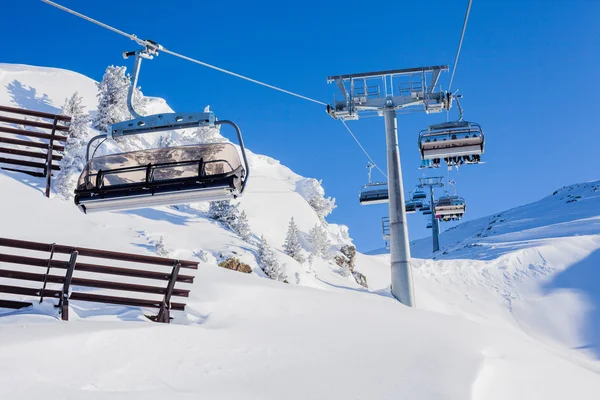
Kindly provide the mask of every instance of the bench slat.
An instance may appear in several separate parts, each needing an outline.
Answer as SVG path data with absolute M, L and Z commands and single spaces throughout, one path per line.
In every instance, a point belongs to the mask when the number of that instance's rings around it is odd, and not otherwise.
M 87 293 L 73 292 L 70 297 L 70 300 L 94 302 L 129 306 L 138 307 L 160 308 L 161 305 L 161 301 L 144 300 L 121 297 L 100 295 Z M 185 304 L 179 303 L 171 303 L 171 310 L 183 311 L 185 307 Z
M 16 155 L 47 160 L 47 154 L 39 152 L 35 152 L 17 149 L 0 147 L 0 153 Z M 53 155 L 52 158 L 55 161 L 60 161 L 63 157 L 59 155 Z
M 148 271 L 124 268 L 100 265 L 84 263 L 76 263 L 76 271 L 89 272 L 134 277 L 158 280 L 167 281 L 170 279 L 170 272 L 164 272 Z M 46 268 L 48 260 L 32 257 L 12 255 L 0 253 L 0 262 L 4 262 L 9 263 Z M 51 268 L 67 269 L 69 262 L 57 260 L 51 260 Z M 189 283 L 193 283 L 195 277 L 184 275 L 179 275 L 176 282 Z
M 4 122 L 9 123 L 20 125 L 36 127 L 47 129 L 52 129 L 54 124 L 49 123 L 41 122 L 30 120 L 20 119 L 8 117 L 0 115 L 0 122 Z M 58 125 L 55 128 L 56 131 L 67 131 L 70 129 L 66 126 Z
M 175 259 L 167 259 L 159 257 L 134 254 L 77 247 L 61 245 L 54 245 L 54 253 L 69 254 L 76 250 L 79 252 L 79 256 L 91 257 L 109 259 L 129 262 L 133 262 L 173 267 Z M 0 246 L 50 252 L 53 245 L 42 243 L 4 238 L 0 238 Z M 179 260 L 182 268 L 198 269 L 198 262 L 193 261 Z
M 7 300 L 1 300 L 0 298 L 0 308 L 18 309 L 25 308 L 33 305 L 31 304 L 33 303 L 26 302 Z
M 128 283 L 112 282 L 104 281 L 73 277 L 71 284 L 74 286 L 78 286 L 99 288 L 125 291 L 164 295 L 166 291 L 166 288 Z M 189 297 L 189 290 L 179 289 L 174 289 L 173 294 L 174 296 L 183 297 Z M 61 277 L 52 277 L 56 279 Z
M 43 149 L 47 149 L 49 144 L 28 141 L 24 140 L 10 138 L 4 137 L 0 137 L 0 143 L 5 143 L 9 144 L 26 146 L 31 147 Z M 64 151 L 64 146 L 58 145 L 53 145 L 53 149 L 56 151 Z
M 43 169 L 47 168 L 45 163 L 41 163 L 24 160 L 14 159 L 10 158 L 0 157 L 0 163 L 4 163 L 7 164 L 24 166 Z M 53 171 L 57 171 L 61 169 L 59 165 L 52 165 L 51 168 Z
M 41 289 L 33 288 L 28 288 L 6 285 L 0 285 L 0 292 L 5 293 L 23 295 L 29 296 L 40 297 L 41 293 Z M 59 298 L 61 294 L 60 291 L 45 289 L 44 292 L 44 297 L 50 297 Z
M 0 106 L 0 111 L 4 112 L 24 115 L 33 116 L 50 119 L 54 119 L 55 118 L 60 121 L 70 122 L 72 118 L 68 116 L 64 115 L 60 115 L 43 112 L 24 109 L 5 106 Z

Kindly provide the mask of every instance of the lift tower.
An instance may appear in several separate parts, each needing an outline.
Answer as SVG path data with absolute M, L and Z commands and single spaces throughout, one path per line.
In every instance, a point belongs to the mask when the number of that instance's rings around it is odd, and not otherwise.
M 430 191 L 431 222 L 432 226 L 433 252 L 439 251 L 439 222 L 436 216 L 435 212 L 435 208 L 434 187 L 442 187 L 445 185 L 442 183 L 443 177 L 424 177 L 419 179 L 420 183 L 417 187 L 423 188 L 428 187 Z
M 341 91 L 342 98 L 336 98 L 333 106 L 327 106 L 327 112 L 335 119 L 356 120 L 369 114 L 383 116 L 385 121 L 389 199 L 391 274 L 391 291 L 395 298 L 407 306 L 415 306 L 410 265 L 410 252 L 406 220 L 405 205 L 397 130 L 397 113 L 419 112 L 436 113 L 450 109 L 452 96 L 439 87 L 438 82 L 441 72 L 448 71 L 448 66 L 444 65 L 333 76 L 327 78 L 328 83 L 335 83 Z

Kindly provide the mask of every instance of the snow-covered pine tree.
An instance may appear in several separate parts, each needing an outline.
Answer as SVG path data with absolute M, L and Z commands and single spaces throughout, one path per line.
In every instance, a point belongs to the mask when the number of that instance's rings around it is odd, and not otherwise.
M 318 215 L 322 222 L 325 222 L 325 218 L 336 208 L 335 199 L 330 197 L 325 197 L 325 192 L 322 186 L 322 181 L 310 178 L 303 181 L 302 189 L 302 193 L 304 197 L 309 203 L 313 209 Z
M 97 94 L 98 102 L 97 113 L 92 126 L 99 131 L 107 131 L 110 125 L 133 118 L 127 106 L 127 96 L 131 81 L 130 75 L 126 74 L 126 67 L 122 66 L 108 66 L 101 82 L 97 83 L 98 92 Z M 123 151 L 137 150 L 145 147 L 144 142 L 141 137 L 136 135 L 116 139 Z M 145 115 L 146 101 L 138 86 L 134 91 L 132 102 L 134 107 L 138 114 Z
M 285 240 L 283 247 L 286 254 L 293 258 L 297 261 L 301 263 L 305 261 L 305 260 L 301 252 L 302 248 L 299 237 L 299 232 L 296 224 L 293 217 L 292 217 L 289 223 L 287 234 Z
M 331 243 L 328 238 L 326 230 L 320 224 L 316 224 L 309 232 L 308 240 L 312 247 L 312 252 L 315 256 L 320 257 L 326 259 L 328 255 L 328 251 Z
M 235 231 L 235 226 L 239 217 L 240 211 L 239 213 L 238 204 L 232 205 L 230 200 L 225 200 L 221 201 L 216 201 L 210 202 L 208 214 L 210 218 L 222 222 L 229 228 Z
M 71 97 L 66 99 L 61 111 L 62 115 L 70 116 L 72 118 L 67 135 L 67 140 L 63 156 L 60 165 L 61 169 L 54 182 L 55 191 L 61 195 L 68 198 L 73 197 L 79 175 L 83 169 L 85 161 L 85 151 L 87 140 L 89 133 L 89 117 L 82 102 L 82 98 L 77 91 Z
M 184 131 L 181 135 L 182 140 L 187 143 L 201 144 L 214 143 L 220 143 L 227 142 L 227 139 L 220 135 L 220 127 L 218 126 L 213 127 L 203 126 L 204 127 L 199 127 L 193 130 L 188 130 Z
M 181 138 L 184 143 L 189 144 L 223 143 L 229 141 L 221 135 L 220 132 L 220 126 L 209 127 L 207 126 L 203 126 L 193 129 L 187 129 L 181 132 Z M 206 106 L 203 112 L 210 112 L 210 106 Z
M 283 269 L 278 262 L 274 255 L 273 251 L 267 242 L 266 238 L 262 234 L 258 247 L 258 257 L 259 261 L 262 266 L 263 270 L 269 278 L 279 281 L 284 281 L 286 277 L 283 272 Z
M 103 132 L 107 131 L 109 126 L 112 124 L 126 120 L 130 115 L 127 109 L 127 94 L 130 82 L 129 78 L 125 72 L 127 67 L 121 66 L 108 66 L 105 71 L 103 78 L 97 85 L 98 91 L 97 95 L 98 101 L 97 113 L 94 119 L 93 124 L 94 128 Z
M 164 243 L 164 239 L 162 235 L 157 242 L 155 244 L 155 251 L 157 255 L 162 257 L 166 257 L 170 254 L 166 247 Z
M 239 215 L 233 227 L 234 230 L 243 240 L 248 241 L 252 237 L 252 233 L 249 224 L 248 218 L 246 212 L 242 211 Z

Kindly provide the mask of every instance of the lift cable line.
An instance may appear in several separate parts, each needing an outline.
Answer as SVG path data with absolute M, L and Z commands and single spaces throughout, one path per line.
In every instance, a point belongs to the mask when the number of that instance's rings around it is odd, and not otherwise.
M 349 127 L 343 119 L 340 119 L 340 120 L 349 133 L 356 142 L 361 149 L 372 164 L 377 170 L 387 178 L 387 174 L 374 162 L 372 158 Z
M 278 91 L 321 105 L 326 105 L 328 104 L 293 92 L 262 82 L 227 70 L 184 55 L 167 49 L 160 45 L 152 41 L 139 39 L 136 35 L 130 34 L 87 16 L 49 0 L 40 0 L 43 2 L 78 17 L 130 39 L 143 46 L 154 48 L 163 52 L 196 64 L 207 67 L 262 86 Z M 387 176 L 376 164 L 357 138 L 344 121 L 342 121 L 347 130 L 368 158 L 383 175 L 387 178 Z
M 152 48 L 196 64 L 213 69 L 218 71 L 259 85 L 290 95 L 321 105 L 327 106 L 327 103 L 322 102 L 266 83 L 245 76 L 204 62 L 170 50 L 152 41 L 139 39 L 135 34 L 130 34 L 97 20 L 61 5 L 49 0 L 40 0 L 43 2 L 61 10 L 116 33 L 122 36 L 126 37 L 142 46 Z M 385 172 L 380 169 L 373 160 L 357 138 L 344 121 L 342 121 L 347 130 L 368 158 L 383 175 L 387 178 Z
M 64 11 L 102 27 L 130 39 L 143 46 L 155 48 L 163 52 L 208 68 L 251 82 L 295 97 L 303 99 L 317 104 L 326 106 L 327 103 L 283 89 L 249 77 L 227 70 L 173 51 L 163 47 L 152 41 L 139 39 L 136 35 L 127 33 L 118 29 L 82 14 L 49 0 L 40 0 L 43 2 Z
M 472 0 L 469 1 L 464 21 L 460 39 L 456 55 L 454 64 L 452 70 L 450 82 L 448 88 L 448 92 L 451 92 L 452 85 L 457 66 L 460 54 L 465 33 L 467 25 L 472 4 Z

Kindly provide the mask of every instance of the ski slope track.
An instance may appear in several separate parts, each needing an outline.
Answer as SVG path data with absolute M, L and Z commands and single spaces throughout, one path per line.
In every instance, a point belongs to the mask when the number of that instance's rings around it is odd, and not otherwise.
M 300 264 L 281 251 L 290 217 L 295 217 L 305 248 L 308 231 L 320 221 L 303 193 L 307 181 L 270 157 L 250 153 L 251 180 L 240 206 L 247 213 L 254 238 L 248 243 L 206 215 L 207 205 L 186 205 L 84 215 L 70 201 L 55 195 L 48 200 L 42 196 L 43 181 L 0 169 L 0 237 L 82 246 L 153 255 L 155 243 L 162 235 L 170 257 L 201 260 L 185 312 L 176 312 L 171 325 L 151 323 L 140 309 L 71 301 L 70 322 L 60 321 L 51 301 L 20 311 L 0 310 L 0 398 L 13 399 L 287 399 L 499 399 L 597 399 L 600 387 L 600 181 L 568 186 L 537 202 L 459 225 L 441 235 L 442 251 L 432 258 L 429 238 L 412 242 L 417 309 L 409 309 L 391 298 L 389 291 L 389 255 L 357 255 L 356 269 L 366 275 L 370 289 L 361 288 L 352 277 L 344 277 L 335 264 L 321 260 Z M 66 98 L 78 90 L 93 116 L 96 100 L 95 81 L 77 73 L 51 68 L 0 64 L 0 104 L 57 113 Z M 264 234 L 285 270 L 289 284 L 266 279 L 256 260 L 257 241 Z M 332 255 L 344 244 L 352 244 L 346 226 L 326 224 Z M 249 275 L 218 268 L 217 262 L 234 255 L 254 269 Z M 171 110 L 161 98 L 150 99 L 150 112 L 163 112 Z M 217 116 L 225 119 L 227 110 L 215 110 Z

